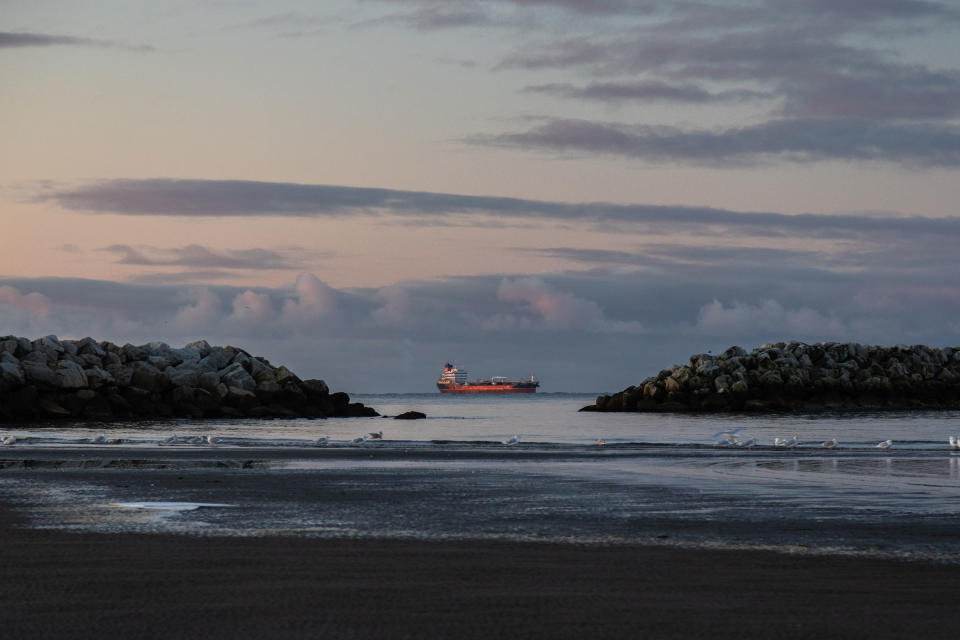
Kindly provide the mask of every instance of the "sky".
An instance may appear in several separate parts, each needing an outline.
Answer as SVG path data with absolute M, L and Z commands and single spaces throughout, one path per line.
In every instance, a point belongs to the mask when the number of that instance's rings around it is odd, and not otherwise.
M 200 338 L 236 346 L 348 392 L 431 392 L 445 362 L 454 361 L 473 377 L 537 375 L 545 392 L 617 392 L 697 353 L 790 340 L 958 346 L 960 330 L 960 0 L 461 0 L 195 1 L 0 0 L 0 335 L 91 337 L 121 344 L 160 340 L 177 347 Z

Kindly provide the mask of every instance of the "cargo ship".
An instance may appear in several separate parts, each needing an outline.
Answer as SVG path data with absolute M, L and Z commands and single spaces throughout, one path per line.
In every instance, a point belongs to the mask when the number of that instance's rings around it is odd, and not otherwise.
M 500 394 L 535 393 L 540 382 L 531 374 L 530 378 L 513 382 L 502 376 L 496 376 L 486 380 L 467 381 L 467 371 L 446 362 L 442 375 L 436 383 L 440 393 L 451 394 Z

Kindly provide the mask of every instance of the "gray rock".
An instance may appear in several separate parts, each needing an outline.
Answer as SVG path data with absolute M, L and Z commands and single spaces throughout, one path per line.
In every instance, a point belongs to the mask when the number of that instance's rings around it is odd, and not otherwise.
M 88 383 L 91 388 L 96 389 L 115 382 L 113 375 L 103 368 L 97 367 L 93 367 L 84 370 Z
M 248 391 L 252 391 L 257 388 L 257 383 L 251 375 L 243 368 L 242 364 L 238 362 L 234 362 L 219 372 L 221 381 L 229 386 L 238 387 Z
M 159 392 L 164 390 L 169 384 L 169 379 L 157 368 L 146 362 L 134 362 L 131 368 L 132 372 L 130 382 L 131 386 L 153 392 Z
M 91 355 L 101 359 L 106 356 L 106 351 L 95 341 L 91 337 L 86 337 L 76 342 L 78 350 L 77 353 L 80 355 Z
M 198 377 L 198 381 L 196 386 L 209 392 L 214 393 L 216 389 L 221 382 L 219 374 L 213 370 L 201 373 Z
M 14 364 L 8 361 L 0 359 L 0 390 L 13 389 L 22 386 L 25 382 L 24 373 L 18 364 Z M 9 352 L 4 351 L 3 354 L 9 355 Z
M 183 349 L 193 351 L 199 353 L 199 358 L 207 357 L 211 351 L 211 345 L 205 340 L 199 340 L 190 343 L 184 346 Z
M 80 389 L 88 386 L 88 379 L 82 367 L 73 361 L 61 360 L 56 363 L 54 370 L 57 380 L 56 385 L 61 388 L 68 389 Z
M 21 361 L 21 367 L 23 371 L 26 382 L 51 386 L 57 386 L 57 374 L 44 362 L 38 362 L 24 358 Z
M 104 363 L 101 357 L 93 353 L 82 353 L 78 358 L 80 362 L 85 368 L 98 367 L 102 367 Z
M 104 367 L 109 374 L 113 377 L 116 384 L 121 387 L 130 387 L 133 369 L 118 363 L 116 364 L 109 364 Z
M 171 384 L 177 387 L 199 387 L 199 382 L 200 374 L 198 370 L 194 368 L 171 368 L 164 372 L 169 378 Z

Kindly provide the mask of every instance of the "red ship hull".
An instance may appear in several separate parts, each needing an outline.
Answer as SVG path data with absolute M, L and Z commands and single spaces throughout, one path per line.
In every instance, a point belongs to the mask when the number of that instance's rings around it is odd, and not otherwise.
M 536 386 L 490 385 L 475 385 L 467 384 L 442 386 L 438 384 L 439 392 L 445 394 L 531 394 L 536 392 Z

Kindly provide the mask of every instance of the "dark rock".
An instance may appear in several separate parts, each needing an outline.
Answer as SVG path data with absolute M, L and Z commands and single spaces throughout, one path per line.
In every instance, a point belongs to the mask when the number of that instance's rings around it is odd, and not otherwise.
M 278 367 L 237 347 L 216 347 L 200 340 L 178 349 L 161 342 L 121 346 L 88 338 L 60 341 L 53 335 L 32 341 L 14 336 L 2 336 L 0 340 L 0 421 L 71 418 L 102 420 L 182 416 L 194 418 L 217 417 L 278 417 L 379 416 L 377 411 L 360 403 L 352 403 L 346 393 L 331 393 L 324 380 L 302 380 L 285 366 Z
M 703 354 L 691 356 L 688 365 L 674 366 L 618 393 L 598 397 L 595 403 L 580 411 L 796 411 L 843 410 L 960 409 L 960 347 L 938 349 L 922 345 L 882 347 L 853 343 L 823 343 L 812 345 L 796 342 L 764 345 L 748 353 L 740 347 L 731 347 L 718 356 Z
M 411 410 L 395 416 L 393 419 L 406 420 L 426 419 L 426 414 L 416 411 Z

